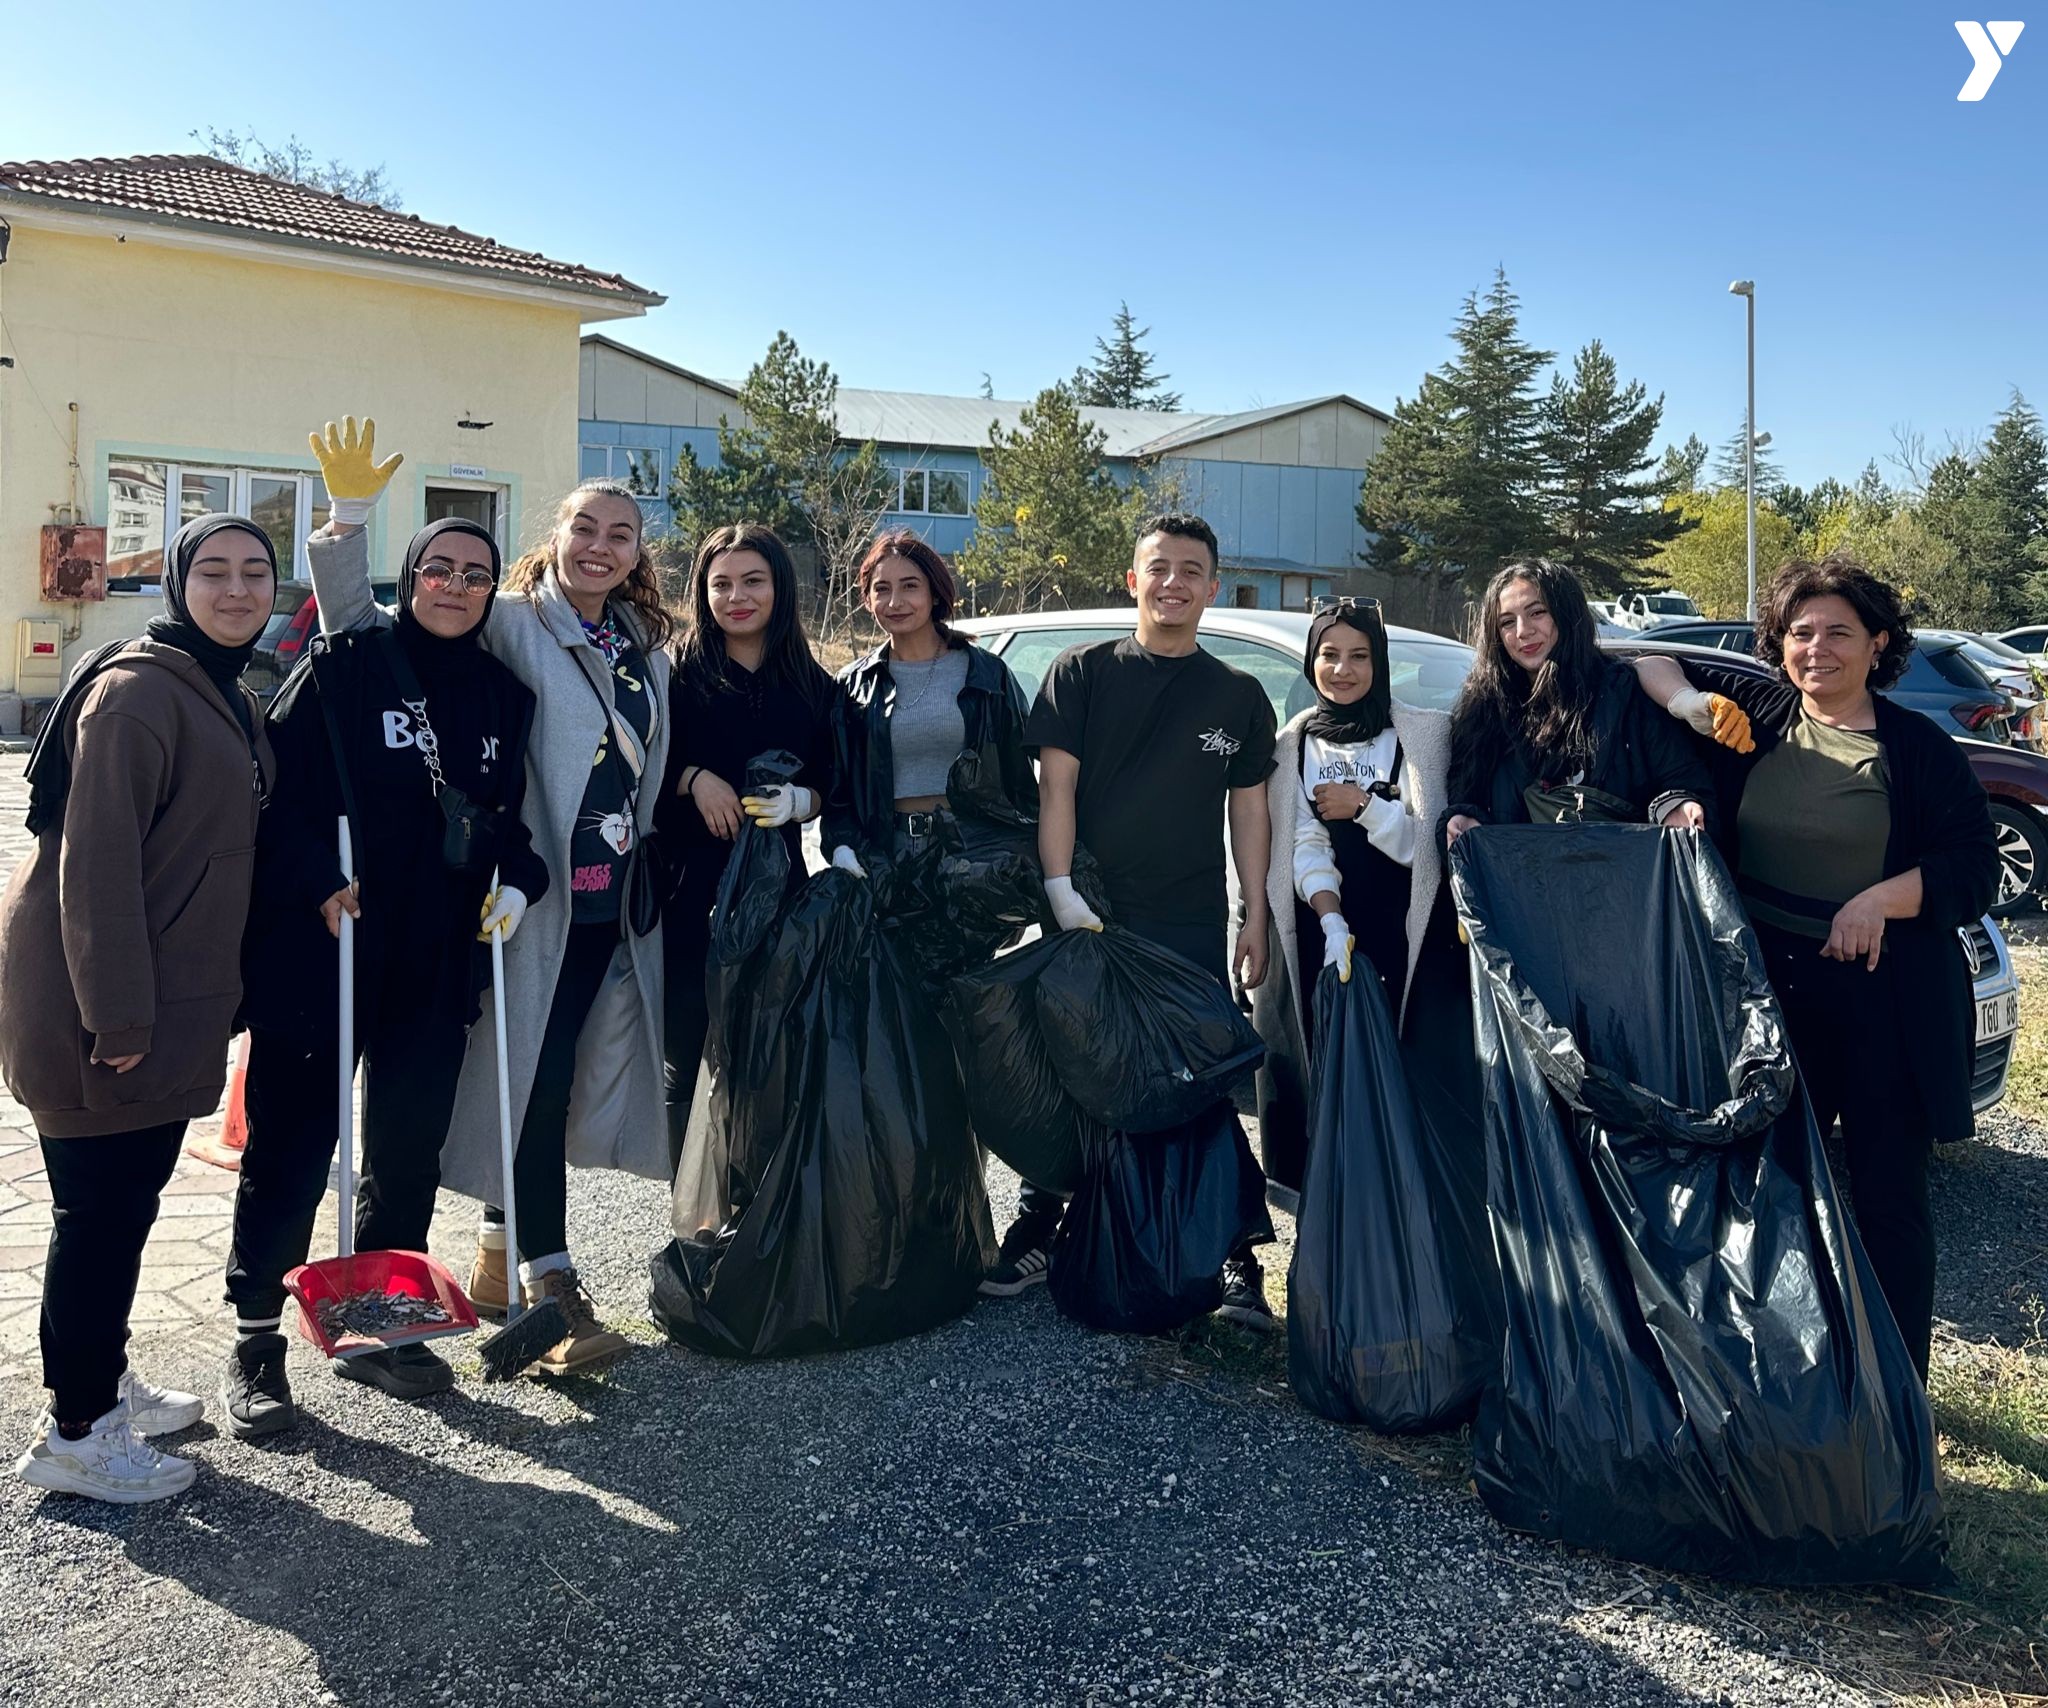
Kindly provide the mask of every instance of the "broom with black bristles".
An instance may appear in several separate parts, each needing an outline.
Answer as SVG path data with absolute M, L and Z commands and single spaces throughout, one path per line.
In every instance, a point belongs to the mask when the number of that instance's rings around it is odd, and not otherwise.
M 530 1309 L 523 1309 L 523 1291 L 519 1274 L 513 1129 L 511 1125 L 504 966 L 504 936 L 502 924 L 489 932 L 492 956 L 498 1102 L 501 1137 L 502 1184 L 507 1246 L 506 1251 L 507 1301 L 505 1326 L 483 1341 L 479 1349 L 485 1383 L 513 1379 L 570 1334 L 569 1324 L 558 1300 L 550 1297 Z M 498 891 L 498 874 L 493 872 L 492 895 Z

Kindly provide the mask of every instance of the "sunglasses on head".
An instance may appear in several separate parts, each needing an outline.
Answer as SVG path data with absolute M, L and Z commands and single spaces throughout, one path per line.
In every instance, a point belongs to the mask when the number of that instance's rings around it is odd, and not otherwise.
M 1381 613 L 1381 603 L 1375 596 L 1343 596 L 1324 595 L 1312 597 L 1308 606 L 1312 617 L 1332 612 L 1369 612 L 1376 616 Z
M 420 567 L 417 579 L 431 592 L 439 593 L 452 588 L 468 596 L 480 596 L 491 591 L 495 584 L 495 578 L 489 571 L 475 568 L 459 570 L 447 565 L 432 564 Z

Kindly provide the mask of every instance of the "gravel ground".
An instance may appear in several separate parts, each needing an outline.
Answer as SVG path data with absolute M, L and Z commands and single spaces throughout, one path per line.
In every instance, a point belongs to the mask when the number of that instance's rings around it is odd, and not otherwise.
M 202 1424 L 179 1443 L 203 1465 L 190 1495 L 147 1508 L 109 1508 L 0 1482 L 0 1702 L 249 1704 L 947 1702 L 1808 1704 L 1869 1701 L 1824 1619 L 1789 1625 L 1762 1599 L 1509 1537 L 1458 1483 L 1303 1412 L 1234 1328 L 1185 1347 L 1089 1334 L 1058 1318 L 1042 1291 L 895 1346 L 763 1366 L 728 1364 L 656 1345 L 644 1319 L 645 1255 L 666 1232 L 664 1194 L 644 1182 L 584 1174 L 575 1180 L 572 1239 L 603 1308 L 649 1340 L 602 1379 L 481 1389 L 471 1364 L 458 1392 L 412 1407 L 332 1379 L 299 1347 L 292 1371 L 308 1419 L 277 1445 L 244 1446 Z M 212 1395 L 223 1345 L 219 1332 L 185 1331 L 138 1344 L 149 1373 Z M 451 1197 L 436 1227 L 436 1248 L 460 1262 L 473 1222 Z M 37 1397 L 19 1384 L 0 1397 L 0 1426 L 22 1438 Z M 1015 1187 L 997 1182 L 999 1226 Z

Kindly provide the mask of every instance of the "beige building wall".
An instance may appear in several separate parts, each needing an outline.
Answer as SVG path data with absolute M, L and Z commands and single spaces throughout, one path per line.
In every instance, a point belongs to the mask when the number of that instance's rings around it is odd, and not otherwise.
M 1211 460 L 1331 468 L 1363 468 L 1378 451 L 1386 425 L 1376 417 L 1347 403 L 1332 401 L 1276 419 L 1180 446 L 1177 453 Z
M 652 359 L 593 342 L 580 348 L 579 419 L 715 429 L 723 416 L 736 428 L 747 419 L 731 393 L 661 366 Z
M 296 253 L 290 265 L 117 236 L 39 229 L 33 216 L 10 210 L 13 241 L 0 277 L 11 369 L 0 369 L 0 692 L 13 689 L 15 620 L 57 616 L 65 622 L 66 668 L 82 648 L 137 632 L 161 606 L 158 593 L 113 594 L 102 604 L 46 606 L 39 598 L 39 531 L 57 505 L 75 501 L 91 523 L 108 522 L 108 466 L 126 457 L 215 467 L 314 472 L 307 432 L 350 411 L 377 418 L 379 454 L 402 450 L 406 458 L 373 525 L 373 569 L 392 576 L 406 540 L 423 521 L 427 485 L 493 489 L 509 553 L 545 529 L 553 502 L 577 480 L 578 307 L 468 294 L 437 285 L 324 271 Z M 72 403 L 76 404 L 77 471 L 72 471 Z M 491 423 L 481 431 L 458 428 L 460 419 Z

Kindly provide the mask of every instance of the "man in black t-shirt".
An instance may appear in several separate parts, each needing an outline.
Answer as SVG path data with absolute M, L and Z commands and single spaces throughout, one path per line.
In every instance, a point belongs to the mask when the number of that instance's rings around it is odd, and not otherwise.
M 1138 603 L 1135 637 L 1072 648 L 1055 661 L 1041 687 L 1024 733 L 1040 764 L 1039 849 L 1049 902 L 1060 929 L 1102 929 L 1102 922 L 1072 888 L 1071 869 L 1077 837 L 1096 860 L 1117 923 L 1250 990 L 1265 977 L 1268 933 L 1266 883 L 1270 838 L 1265 781 L 1273 769 L 1276 718 L 1258 681 L 1199 648 L 1197 625 L 1218 590 L 1216 537 L 1204 521 L 1190 516 L 1160 516 L 1143 523 L 1127 582 Z M 1059 1196 L 1027 1182 L 1021 1207 L 983 1291 L 1009 1296 L 1044 1278 L 1047 1245 L 1061 1210 Z M 1247 1246 L 1226 1265 L 1223 1315 L 1266 1330 L 1276 1326 L 1263 1296 L 1261 1273 Z M 1243 910 L 1234 950 L 1226 960 L 1228 922 L 1224 837 L 1225 806 Z

